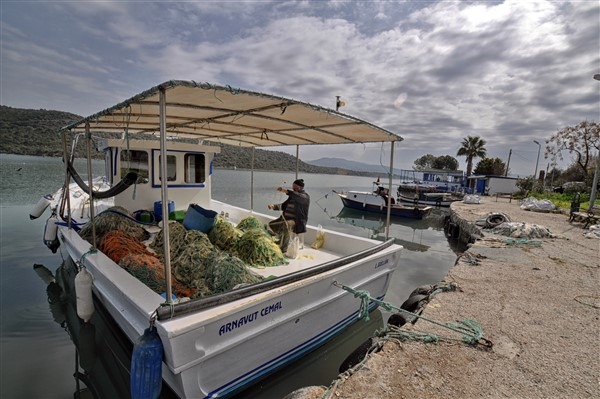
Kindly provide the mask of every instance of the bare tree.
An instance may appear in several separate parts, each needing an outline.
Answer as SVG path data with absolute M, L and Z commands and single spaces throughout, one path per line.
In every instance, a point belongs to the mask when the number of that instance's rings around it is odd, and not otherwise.
M 578 166 L 585 177 L 588 177 L 588 167 L 591 166 L 595 156 L 600 149 L 600 125 L 595 122 L 584 121 L 574 126 L 567 126 L 553 135 L 550 139 L 546 141 L 545 156 L 558 156 L 562 161 L 564 152 L 575 155 L 574 163 Z

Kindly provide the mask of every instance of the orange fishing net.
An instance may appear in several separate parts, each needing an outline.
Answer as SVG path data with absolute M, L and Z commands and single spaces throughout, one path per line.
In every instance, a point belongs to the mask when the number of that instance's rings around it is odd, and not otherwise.
M 160 293 L 165 291 L 164 266 L 160 259 L 153 253 L 147 249 L 144 244 L 129 234 L 118 230 L 113 230 L 105 235 L 99 245 L 99 249 L 135 277 L 141 281 L 154 291 Z M 193 297 L 195 290 L 186 286 L 173 277 L 172 282 L 173 292 L 179 297 Z

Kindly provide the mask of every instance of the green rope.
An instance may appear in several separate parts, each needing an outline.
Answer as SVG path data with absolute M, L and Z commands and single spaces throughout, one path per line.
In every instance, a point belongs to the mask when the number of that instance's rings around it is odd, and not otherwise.
M 88 255 L 95 254 L 99 251 L 96 248 L 92 247 L 91 246 L 90 250 L 82 255 L 79 261 L 79 263 L 81 267 L 85 267 L 83 263 L 85 259 Z
M 413 317 L 413 319 L 422 319 L 431 323 L 450 330 L 463 336 L 463 342 L 472 344 L 476 344 L 482 339 L 483 331 L 479 324 L 473 320 L 457 321 L 461 324 L 451 323 L 444 324 L 409 311 L 372 297 L 368 291 L 364 290 L 354 290 L 353 288 L 337 283 L 335 280 L 332 284 L 351 293 L 356 297 L 361 299 L 360 308 L 358 318 L 364 318 L 368 321 L 368 304 L 370 300 L 387 311 L 399 311 L 407 314 Z

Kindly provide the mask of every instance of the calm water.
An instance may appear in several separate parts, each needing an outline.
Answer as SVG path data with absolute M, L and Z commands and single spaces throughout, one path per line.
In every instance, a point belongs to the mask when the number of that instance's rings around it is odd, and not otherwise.
M 49 211 L 37 220 L 29 220 L 29 212 L 42 195 L 56 191 L 63 181 L 63 168 L 61 159 L 0 154 L 0 163 L 0 285 L 1 316 L 0 397 L 12 399 L 51 398 L 71 398 L 76 390 L 75 371 L 75 348 L 66 330 L 54 321 L 49 307 L 45 284 L 33 270 L 33 264 L 42 264 L 54 272 L 62 263 L 60 252 L 52 254 L 42 242 L 43 229 Z M 439 282 L 454 263 L 456 255 L 443 233 L 442 223 L 443 213 L 436 212 L 424 221 L 395 220 L 389 234 L 405 247 L 400 267 L 394 275 L 385 301 L 399 306 L 416 286 Z M 359 322 L 329 344 L 239 396 L 239 398 L 279 398 L 300 387 L 312 385 L 327 385 L 338 373 L 338 368 L 343 359 L 387 320 L 389 314 L 375 311 L 370 322 Z M 365 177 L 305 174 L 306 190 L 312 197 L 308 223 L 359 236 L 383 239 L 385 232 L 382 219 L 378 216 L 370 217 L 359 212 L 347 212 L 332 190 L 371 189 L 373 179 Z M 239 206 L 250 208 L 250 171 L 215 170 L 213 182 L 213 198 Z M 283 202 L 285 196 L 276 192 L 277 186 L 290 186 L 295 176 L 289 173 L 254 172 L 254 210 L 269 214 L 266 204 Z M 85 162 L 76 163 L 81 176 L 85 176 Z M 101 173 L 101 164 L 96 162 L 93 167 L 97 174 Z

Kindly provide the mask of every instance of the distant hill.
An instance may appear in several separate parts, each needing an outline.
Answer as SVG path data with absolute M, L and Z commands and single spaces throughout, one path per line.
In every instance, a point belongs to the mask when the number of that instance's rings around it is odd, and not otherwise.
M 0 143 L 0 153 L 27 155 L 61 157 L 63 153 L 63 147 L 62 136 L 57 133 L 64 126 L 82 119 L 81 116 L 61 111 L 45 110 L 23 109 L 0 105 L 0 131 L 2 139 Z M 280 151 L 276 151 L 256 149 L 254 156 L 254 169 L 261 170 L 296 171 L 296 157 Z M 248 148 L 218 144 L 222 147 L 222 152 L 215 157 L 214 166 L 219 168 L 251 169 L 252 151 Z M 306 173 L 357 175 L 373 176 L 375 174 L 363 169 L 356 169 L 335 165 L 331 166 L 321 165 L 299 161 L 299 171 Z M 81 157 L 84 155 L 78 152 L 77 157 Z
M 310 161 L 307 161 L 307 163 L 312 165 L 324 167 L 342 168 L 355 171 L 368 172 L 372 174 L 382 174 L 386 173 L 389 168 L 389 165 L 381 165 L 369 164 L 338 158 L 325 157 Z M 394 168 L 394 174 L 400 174 L 401 170 Z

